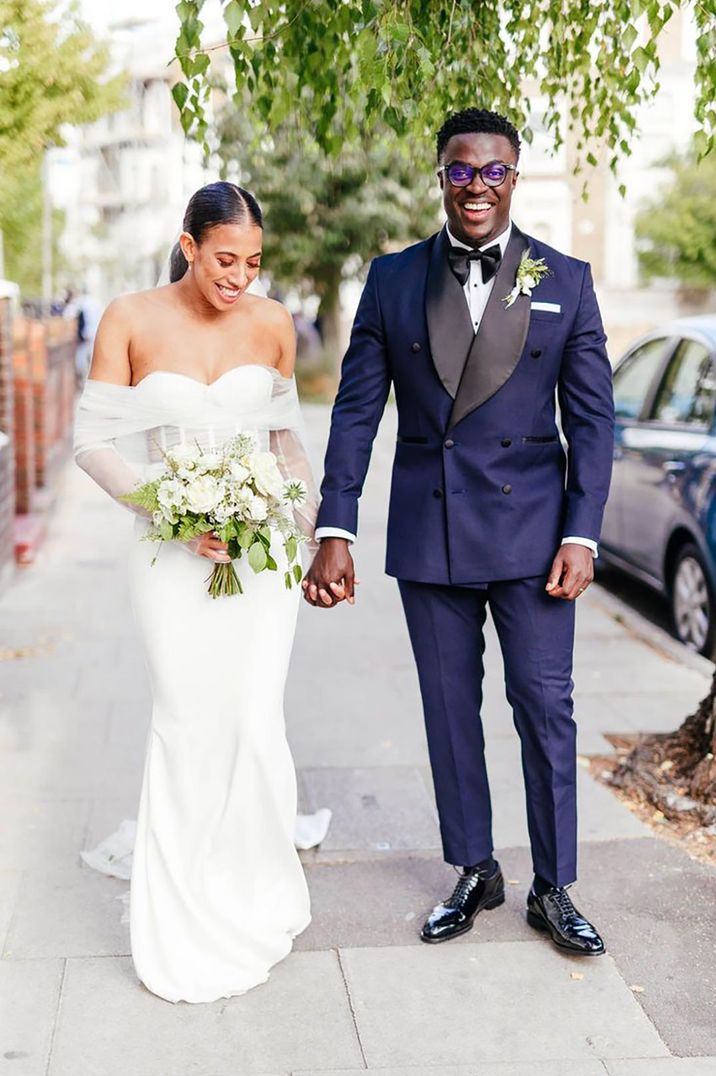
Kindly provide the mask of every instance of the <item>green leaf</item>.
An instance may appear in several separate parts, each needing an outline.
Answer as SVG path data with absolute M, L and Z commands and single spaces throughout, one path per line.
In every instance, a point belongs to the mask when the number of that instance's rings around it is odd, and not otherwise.
M 243 9 L 241 4 L 236 0 L 232 0 L 224 7 L 223 16 L 231 37 L 236 37 L 242 27 L 243 21 Z
M 252 569 L 255 573 L 259 573 L 266 568 L 268 559 L 265 547 L 259 540 L 250 547 L 248 554 L 249 563 Z
M 198 53 L 193 59 L 191 66 L 191 73 L 192 77 L 199 76 L 205 74 L 209 67 L 210 61 L 208 54 L 204 53 Z
M 291 573 L 288 571 L 284 573 L 284 579 L 285 587 L 288 591 L 292 589 L 292 580 Z
M 289 565 L 296 559 L 298 548 L 297 538 L 291 537 L 287 539 L 285 546 L 286 555 Z
M 174 529 L 172 524 L 167 519 L 162 519 L 159 525 L 159 532 L 162 539 L 166 541 L 173 539 L 174 535 Z
M 182 82 L 176 82 L 171 90 L 172 96 L 179 109 L 182 110 L 185 106 L 189 91 L 188 86 Z
M 303 577 L 303 573 L 302 568 L 300 564 L 296 564 L 293 568 L 293 575 L 297 584 L 299 584 Z
M 649 55 L 645 49 L 640 46 L 635 49 L 631 58 L 638 71 L 643 75 L 650 61 Z
M 630 52 L 638 36 L 638 32 L 633 24 L 629 23 L 622 34 L 621 40 L 623 48 L 626 52 Z
M 246 522 L 239 522 L 237 530 L 237 537 L 241 548 L 245 550 L 249 549 L 254 542 L 255 536 L 251 527 Z

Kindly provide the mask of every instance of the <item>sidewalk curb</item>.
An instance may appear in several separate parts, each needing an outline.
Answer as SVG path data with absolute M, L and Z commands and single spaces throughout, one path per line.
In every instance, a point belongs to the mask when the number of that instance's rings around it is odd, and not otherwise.
M 625 602 L 594 582 L 590 588 L 590 598 L 602 607 L 612 618 L 622 623 L 631 634 L 649 646 L 659 651 L 668 659 L 688 667 L 710 679 L 714 674 L 714 662 L 690 650 L 662 629 L 649 621 Z

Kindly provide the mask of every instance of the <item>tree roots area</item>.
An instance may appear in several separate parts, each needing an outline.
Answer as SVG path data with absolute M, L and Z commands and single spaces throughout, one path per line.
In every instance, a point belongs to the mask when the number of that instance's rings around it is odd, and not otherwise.
M 611 787 L 616 793 L 637 815 L 667 838 L 678 843 L 697 859 L 716 864 L 716 674 L 709 692 L 697 710 L 673 733 L 606 737 L 615 749 L 615 755 L 591 757 L 589 761 L 593 776 Z

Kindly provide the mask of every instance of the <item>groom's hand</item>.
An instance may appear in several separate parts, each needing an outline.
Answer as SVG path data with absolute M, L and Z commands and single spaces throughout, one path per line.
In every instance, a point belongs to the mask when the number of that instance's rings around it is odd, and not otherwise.
M 594 558 L 591 550 L 579 544 L 569 543 L 561 545 L 554 559 L 545 589 L 551 597 L 574 600 L 585 590 L 594 578 Z
M 353 560 L 349 550 L 349 542 L 342 538 L 324 538 L 310 568 L 303 581 L 304 597 L 311 605 L 319 607 L 332 607 L 345 599 L 352 605 L 355 600 L 354 590 L 355 581 Z

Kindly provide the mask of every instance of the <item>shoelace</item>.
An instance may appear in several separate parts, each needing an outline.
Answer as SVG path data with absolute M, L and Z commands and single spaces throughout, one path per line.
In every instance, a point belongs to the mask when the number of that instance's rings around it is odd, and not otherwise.
M 443 903 L 447 906 L 454 907 L 459 907 L 476 886 L 481 881 L 486 877 L 486 873 L 479 870 L 475 870 L 461 875 L 450 898 Z
M 550 895 L 564 917 L 568 919 L 580 919 L 581 917 L 574 906 L 565 888 L 553 890 Z

